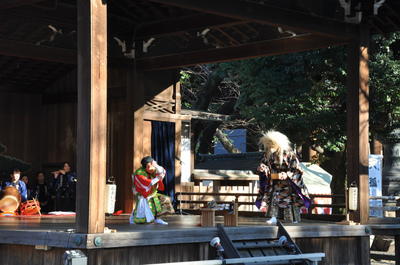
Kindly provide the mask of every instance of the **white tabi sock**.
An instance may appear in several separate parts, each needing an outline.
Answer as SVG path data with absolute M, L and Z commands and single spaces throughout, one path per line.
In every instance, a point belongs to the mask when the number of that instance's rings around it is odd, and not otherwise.
M 161 219 L 155 219 L 154 222 L 154 223 L 158 224 L 167 225 L 169 224 Z

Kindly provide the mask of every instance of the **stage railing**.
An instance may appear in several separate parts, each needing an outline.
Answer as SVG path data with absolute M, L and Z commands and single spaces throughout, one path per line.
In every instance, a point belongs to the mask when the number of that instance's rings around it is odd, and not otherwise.
M 244 210 L 246 211 L 240 210 L 240 206 L 244 205 L 248 205 L 250 206 L 254 205 L 257 195 L 253 193 L 242 193 L 238 192 L 236 193 L 230 192 L 226 193 L 222 192 L 176 192 L 176 201 L 179 202 L 179 206 L 178 210 L 182 209 L 182 211 L 197 214 L 199 209 L 207 206 L 207 203 L 213 200 L 218 204 L 228 204 L 234 202 L 238 203 L 239 211 L 239 215 L 243 216 L 256 215 L 261 213 L 262 215 L 266 214 L 264 212 Z M 344 195 L 332 195 L 310 194 L 312 202 L 308 209 L 307 213 L 302 213 L 307 215 L 307 219 L 314 219 L 313 216 L 317 214 L 315 214 L 315 209 L 320 207 L 325 208 L 335 208 L 340 209 L 346 207 L 345 203 L 334 204 L 330 203 L 322 204 L 314 202 L 316 198 L 328 198 L 332 199 L 337 198 L 344 198 Z M 241 201 L 240 197 L 249 198 L 245 201 Z M 183 208 L 184 205 L 189 205 L 192 207 Z M 344 213 L 339 219 L 345 217 Z M 181 198 L 180 196 L 185 196 L 185 198 Z M 223 199 L 219 198 L 223 197 Z M 218 198 L 220 199 L 213 199 Z

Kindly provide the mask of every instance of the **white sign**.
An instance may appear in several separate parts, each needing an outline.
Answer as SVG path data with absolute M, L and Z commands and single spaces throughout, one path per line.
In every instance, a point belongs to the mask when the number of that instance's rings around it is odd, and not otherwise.
M 190 139 L 183 139 L 182 137 L 181 142 L 181 162 L 182 160 L 181 167 L 181 181 L 184 182 L 190 182 L 191 180 L 191 156 L 190 143 Z
M 382 155 L 376 155 L 373 154 L 369 155 L 369 196 L 382 196 Z M 370 207 L 372 206 L 376 206 L 381 207 L 382 205 L 382 200 L 380 199 L 370 199 L 369 202 Z M 381 210 L 370 210 L 370 216 L 379 217 L 379 218 L 383 218 L 383 211 Z

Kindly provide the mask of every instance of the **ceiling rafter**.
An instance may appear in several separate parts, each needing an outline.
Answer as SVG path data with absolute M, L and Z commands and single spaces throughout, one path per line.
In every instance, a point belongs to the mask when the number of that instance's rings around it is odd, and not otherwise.
M 156 18 L 160 17 L 160 13 L 161 14 L 163 18 L 167 18 L 168 17 L 167 13 L 162 10 L 161 9 L 161 8 L 156 7 L 153 3 L 146 1 L 145 3 L 154 11 L 156 15 L 155 16 Z M 131 2 L 133 1 L 131 0 L 127 0 Z M 153 16 L 154 18 L 154 15 Z
M 235 26 L 233 26 L 232 29 L 236 32 L 241 36 L 242 36 L 242 40 L 243 42 L 247 42 L 249 39 L 249 37 L 242 32 Z
M 10 31 L 12 32 L 8 32 L 7 36 L 5 37 L 8 39 L 13 39 L 13 37 L 21 34 L 21 30 L 23 30 L 26 26 L 28 23 L 29 22 L 26 22 L 22 23 L 16 27 L 11 30 Z
M 150 17 L 151 15 L 148 11 L 143 8 L 135 3 L 134 1 L 127 0 L 127 1 L 129 4 L 130 5 L 134 7 L 135 7 L 135 9 L 140 11 L 140 12 L 145 14 Z
M 242 20 L 248 20 L 259 23 L 288 28 L 294 30 L 304 31 L 330 37 L 334 37 L 348 39 L 353 39 L 357 30 L 357 26 L 346 22 L 317 16 L 286 9 L 271 5 L 258 3 L 254 3 L 243 0 L 204 0 L 200 1 L 196 0 L 150 0 L 150 1 L 194 10 Z
M 17 57 L 24 58 L 28 58 L 36 60 L 50 61 L 63 63 L 68 64 L 77 64 L 77 55 L 76 51 L 66 49 L 58 48 L 47 46 L 30 44 L 19 42 L 4 40 L 0 40 L 0 54 Z
M 0 11 L 0 17 L 7 17 L 11 19 L 17 19 L 21 21 L 27 21 L 31 23 L 36 23 L 48 25 L 49 24 L 70 28 L 77 28 L 77 11 L 76 7 L 69 6 L 58 4 L 59 8 L 55 10 L 45 9 L 31 6 L 27 7 L 21 7 L 10 12 L 9 10 L 5 11 L 5 10 Z
M 370 26 L 371 26 L 376 29 L 376 31 L 380 32 L 379 33 L 379 34 L 384 35 L 385 35 L 385 34 L 382 29 L 381 29 L 373 22 L 371 21 L 369 22 Z
M 52 77 L 45 83 L 49 84 L 52 82 L 54 82 L 54 77 L 58 77 L 62 76 L 65 71 L 62 70 L 65 68 L 67 68 L 67 66 L 63 64 L 58 64 L 58 66 L 56 66 L 52 65 L 52 66 L 45 75 L 49 77 Z M 46 81 L 46 78 L 44 78 L 36 81 L 32 86 L 32 87 L 36 89 L 40 89 L 42 94 L 44 92 L 45 86 L 44 86 L 40 83 L 43 81 L 41 80 Z M 38 70 L 38 73 L 45 70 L 46 65 L 44 65 L 44 67 Z M 48 64 L 47 67 L 48 68 L 49 68 Z
M 144 24 L 137 27 L 135 35 L 135 39 L 166 36 L 183 34 L 189 31 L 197 30 L 219 26 L 220 27 L 233 25 L 244 22 L 235 19 L 217 16 L 212 14 L 197 14 L 195 15 L 187 16 L 164 20 L 157 21 Z
M 388 17 L 386 17 L 386 20 L 398 30 L 400 30 L 400 28 L 399 24 L 396 23 Z
M 212 33 L 208 33 L 208 35 L 212 37 L 216 42 L 215 45 L 219 47 L 225 47 L 227 46 L 221 39 L 217 37 Z
M 38 61 L 28 61 L 27 63 L 19 66 L 18 71 L 14 71 L 6 76 L 6 77 L 2 79 L 2 82 L 6 82 L 13 79 L 17 76 L 20 75 L 25 75 L 23 74 L 29 71 L 33 71 L 31 70 L 35 67 L 34 66 L 38 64 Z M 28 81 L 25 77 L 23 80 Z
M 241 45 L 234 47 L 230 47 L 177 54 L 173 55 L 136 59 L 136 64 L 139 69 L 145 71 L 167 69 L 204 64 L 252 58 L 256 57 L 283 54 L 289 52 L 296 52 L 342 45 L 346 44 L 346 41 L 341 39 L 324 37 L 314 35 L 306 34 L 296 37 L 290 37 L 279 39 Z M 232 54 L 236 54 L 233 60 L 232 58 Z
M 25 41 L 29 42 L 29 41 L 34 39 L 38 34 L 40 32 L 45 28 L 47 27 L 44 25 L 39 26 L 36 30 L 31 31 L 30 34 L 29 33 L 27 37 L 26 35 Z
M 315 0 L 313 4 L 303 5 L 304 0 L 285 1 L 227 0 L 114 0 L 107 3 L 108 9 L 107 15 L 108 21 L 109 50 L 108 65 L 113 68 L 132 68 L 133 60 L 123 56 L 132 51 L 127 47 L 132 47 L 135 40 L 136 57 L 139 66 L 146 70 L 173 68 L 189 65 L 230 60 L 240 54 L 238 59 L 292 52 L 298 49 L 310 49 L 345 43 L 358 34 L 359 25 L 344 22 L 344 10 L 338 3 L 326 13 L 321 8 L 327 8 L 326 4 Z M 0 80 L 3 89 L 14 87 L 30 93 L 18 84 L 28 85 L 42 93 L 48 93 L 47 87 L 76 67 L 77 55 L 76 46 L 77 13 L 76 0 L 5 0 L 0 3 Z M 385 0 L 376 15 L 370 17 L 369 26 L 371 34 L 386 34 L 400 29 L 400 0 Z M 47 41 L 53 32 L 48 28 L 50 24 L 57 30 L 62 30 L 63 35 L 57 35 L 53 42 Z M 157 39 L 148 47 L 148 52 L 144 53 L 141 48 L 143 43 L 153 37 Z M 29 71 L 24 72 L 24 65 L 36 65 Z M 372 13 L 372 3 L 366 12 Z M 290 38 L 290 31 L 298 35 Z M 120 48 L 126 46 L 127 52 Z M 118 44 L 113 38 L 118 37 Z M 39 46 L 34 43 L 44 44 Z
M 179 47 L 179 48 L 183 49 L 181 48 L 185 48 L 185 46 L 180 42 L 174 39 L 177 37 L 182 37 L 180 36 L 171 36 L 169 37 L 168 38 L 168 39 L 177 44 Z M 186 41 L 188 40 L 183 39 Z
M 124 7 L 116 2 L 113 2 L 112 5 L 114 5 L 118 8 L 125 12 L 126 13 L 135 20 L 137 21 L 144 22 L 144 20 L 136 15 L 128 9 Z M 132 19 L 131 22 L 133 22 Z
M 7 63 L 3 64 L 0 69 L 0 76 L 2 76 L 6 74 L 8 72 L 13 71 L 9 69 L 16 68 L 19 62 L 19 58 L 13 57 L 9 57 L 9 61 L 8 59 Z M 0 61 L 4 61 L 6 56 L 1 56 Z M 0 82 L 3 83 L 4 83 L 4 81 L 1 77 Z
M 396 18 L 400 20 L 400 16 L 399 12 L 397 12 L 389 5 L 391 4 L 386 3 L 386 5 L 384 5 L 384 8 L 388 9 L 391 13 L 393 16 L 398 17 Z
M 257 37 L 259 35 L 259 31 L 258 31 L 248 23 L 247 23 L 243 25 L 255 33 Z
M 217 29 L 217 30 L 222 33 L 222 34 L 228 38 L 230 44 L 233 45 L 240 45 L 241 43 L 232 37 L 223 30 L 220 28 Z
M 2 0 L 0 3 L 0 10 L 5 9 L 13 8 L 16 7 L 21 6 L 28 5 L 40 2 L 42 2 L 45 0 Z

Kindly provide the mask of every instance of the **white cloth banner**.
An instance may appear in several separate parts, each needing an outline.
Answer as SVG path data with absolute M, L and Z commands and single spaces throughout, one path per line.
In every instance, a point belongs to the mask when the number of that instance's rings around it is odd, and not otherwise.
M 382 158 L 384 158 L 380 155 L 370 154 L 369 157 L 369 196 L 382 196 Z M 382 200 L 380 199 L 370 199 L 369 202 L 370 207 L 373 206 L 379 206 L 377 207 L 383 206 Z M 383 211 L 381 210 L 370 210 L 370 216 L 379 217 L 379 218 L 383 218 Z

